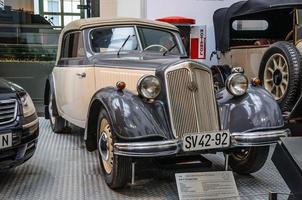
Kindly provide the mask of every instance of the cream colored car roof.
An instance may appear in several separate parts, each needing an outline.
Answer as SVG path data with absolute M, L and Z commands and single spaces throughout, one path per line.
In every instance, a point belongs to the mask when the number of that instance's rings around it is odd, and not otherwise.
M 73 31 L 84 30 L 82 29 L 97 27 L 115 25 L 144 25 L 168 29 L 176 31 L 178 31 L 178 28 L 171 24 L 163 22 L 149 20 L 136 18 L 106 18 L 108 19 L 104 18 L 97 17 L 95 18 L 81 19 L 73 21 L 66 25 L 63 29 L 59 37 L 57 56 L 56 63 L 57 64 L 59 60 L 59 58 L 61 54 L 62 43 L 63 37 L 66 32 Z
M 106 18 L 108 19 L 104 18 L 96 17 L 98 18 L 92 18 L 76 20 L 70 23 L 65 26 L 62 32 L 66 32 L 76 30 L 80 30 L 88 28 L 103 26 L 110 25 L 115 25 L 132 24 L 147 25 L 162 28 L 172 29 L 173 30 L 178 31 L 178 29 L 173 25 L 168 23 L 143 19 L 135 18 Z

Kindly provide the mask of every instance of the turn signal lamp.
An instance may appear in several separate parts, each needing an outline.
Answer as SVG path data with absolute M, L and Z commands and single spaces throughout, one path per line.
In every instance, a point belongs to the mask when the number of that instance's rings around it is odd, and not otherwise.
M 118 81 L 116 84 L 117 89 L 120 90 L 124 90 L 126 87 L 126 83 L 122 81 Z
M 253 78 L 251 81 L 252 85 L 256 87 L 260 86 L 261 84 L 261 80 L 258 78 Z

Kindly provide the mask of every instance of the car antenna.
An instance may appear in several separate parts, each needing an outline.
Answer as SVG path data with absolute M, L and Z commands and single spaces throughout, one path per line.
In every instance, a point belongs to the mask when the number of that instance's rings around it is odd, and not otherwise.
M 131 36 L 132 35 L 128 35 L 128 36 L 125 40 L 122 45 L 119 49 L 117 53 L 117 56 L 121 55 L 120 54 L 120 52 L 127 42 Z

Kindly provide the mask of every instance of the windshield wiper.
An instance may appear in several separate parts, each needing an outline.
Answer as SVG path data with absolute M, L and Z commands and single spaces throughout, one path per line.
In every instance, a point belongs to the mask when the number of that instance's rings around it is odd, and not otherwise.
M 131 35 L 128 35 L 128 36 L 125 40 L 122 45 L 119 49 L 117 53 L 117 56 L 121 55 L 120 54 L 120 52 L 126 44 L 129 39 L 130 39 Z M 132 36 L 133 36 L 133 35 L 132 34 Z
M 165 51 L 162 55 L 164 56 L 169 52 L 174 49 L 177 45 L 176 42 L 174 45 Z

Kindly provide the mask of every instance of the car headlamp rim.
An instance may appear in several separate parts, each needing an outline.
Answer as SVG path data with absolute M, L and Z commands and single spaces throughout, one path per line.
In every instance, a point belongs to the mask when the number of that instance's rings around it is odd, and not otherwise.
M 247 77 L 244 74 L 240 73 L 234 73 L 232 74 L 227 78 L 226 83 L 226 88 L 228 92 L 232 95 L 237 97 L 246 94 L 248 87 L 249 82 Z M 244 92 L 237 94 L 239 93 L 234 92 L 232 84 L 234 80 L 235 81 L 236 78 L 244 78 L 245 80 L 245 82 L 247 86 L 244 90 Z
M 36 113 L 36 110 L 33 102 L 29 94 L 27 93 L 26 93 L 21 97 L 21 101 L 23 114 L 24 117 L 28 117 Z
M 146 99 L 151 100 L 157 98 L 161 92 L 161 83 L 159 79 L 157 79 L 159 78 L 153 75 L 146 75 L 142 76 L 138 81 L 137 84 L 137 91 L 139 95 Z M 141 89 L 142 83 L 148 78 L 155 78 L 158 82 L 159 91 L 155 96 L 149 97 L 145 95 L 142 91 L 142 87 Z

